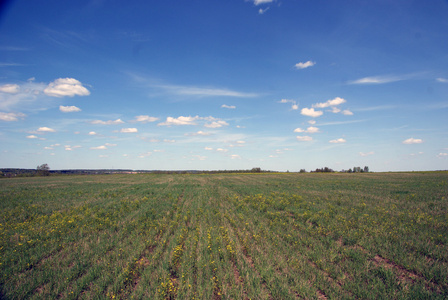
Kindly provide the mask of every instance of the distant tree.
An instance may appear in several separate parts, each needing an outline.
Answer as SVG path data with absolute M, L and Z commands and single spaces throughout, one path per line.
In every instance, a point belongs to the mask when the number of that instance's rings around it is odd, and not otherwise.
M 39 166 L 37 166 L 37 174 L 40 176 L 49 176 L 50 174 L 50 166 L 49 168 L 48 164 L 43 164 Z
M 306 170 L 304 169 L 300 169 L 300 173 L 306 173 Z
M 255 167 L 251 169 L 251 172 L 254 173 L 260 173 L 261 172 L 261 168 L 257 167 Z
M 364 170 L 364 172 L 368 173 L 369 171 L 369 167 L 367 166 L 365 166 L 363 170 Z

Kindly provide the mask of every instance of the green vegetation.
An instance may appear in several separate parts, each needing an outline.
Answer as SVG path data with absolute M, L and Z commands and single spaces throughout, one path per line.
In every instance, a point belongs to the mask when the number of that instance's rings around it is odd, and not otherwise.
M 57 176 L 4 179 L 0 182 L 0 299 L 77 299 L 294 299 L 447 299 L 448 293 L 448 172 L 430 172 L 426 173 L 314 173 L 206 174 L 125 174 L 81 176 Z

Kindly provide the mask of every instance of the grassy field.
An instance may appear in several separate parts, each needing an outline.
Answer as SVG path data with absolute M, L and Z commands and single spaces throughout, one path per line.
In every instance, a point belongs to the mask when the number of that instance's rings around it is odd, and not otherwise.
M 425 173 L 303 174 L 265 174 L 161 175 L 144 174 L 18 178 L 0 180 L 0 299 L 103 299 L 365 299 L 448 299 L 448 172 L 430 172 Z

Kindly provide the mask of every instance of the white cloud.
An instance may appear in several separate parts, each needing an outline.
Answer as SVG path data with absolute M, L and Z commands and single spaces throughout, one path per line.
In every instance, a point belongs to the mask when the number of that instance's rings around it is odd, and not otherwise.
M 374 152 L 372 151 L 370 152 L 365 153 L 363 152 L 359 152 L 359 155 L 363 157 L 370 156 L 370 155 L 374 155 Z
M 312 137 L 308 136 L 298 136 L 296 137 L 298 141 L 312 141 L 313 139 Z
M 118 120 L 110 120 L 106 121 L 98 120 L 91 121 L 91 124 L 108 125 L 114 125 L 126 123 L 120 119 L 116 119 Z
M 332 107 L 331 112 L 333 113 L 337 113 L 341 112 L 341 109 L 340 109 L 336 107 Z
M 257 5 L 271 3 L 275 0 L 253 0 L 254 4 Z
M 311 126 L 309 127 L 305 130 L 301 128 L 297 128 L 293 131 L 295 132 L 300 133 L 317 133 L 319 132 L 319 128 Z
M 199 118 L 199 116 L 191 117 L 192 116 L 184 117 L 186 116 L 181 116 L 177 118 L 169 117 L 167 117 L 166 121 L 158 124 L 158 126 L 163 126 L 182 125 L 196 125 L 196 122 Z
M 258 12 L 260 14 L 264 14 L 268 9 L 269 11 L 269 7 L 267 7 L 264 9 L 260 8 Z
M 299 109 L 299 105 L 297 104 L 295 100 L 285 99 L 281 99 L 283 100 L 278 101 L 278 103 L 292 103 L 291 108 L 291 110 L 297 110 Z
M 80 148 L 82 147 L 78 145 L 71 147 L 73 146 L 67 145 L 64 146 L 64 147 L 66 151 L 73 151 L 73 149 Z
M 117 144 L 107 143 L 105 143 L 105 146 L 109 147 L 113 147 L 117 146 Z
M 210 147 L 205 147 L 204 149 L 208 151 L 212 151 L 214 149 Z
M 342 138 L 338 138 L 340 139 L 330 140 L 329 143 L 346 143 L 346 140 Z
M 147 115 L 140 115 L 135 117 L 135 122 L 141 122 L 143 123 L 154 122 L 160 119 L 156 117 L 151 117 Z
M 221 107 L 221 108 L 234 109 L 236 108 L 236 106 L 223 104 Z
M 31 139 L 35 139 L 39 138 L 35 135 L 29 135 L 27 136 L 26 137 L 26 138 Z
M 301 114 L 307 116 L 314 117 L 318 117 L 322 115 L 324 113 L 321 111 L 315 111 L 314 108 L 304 108 L 301 110 Z
M 236 154 L 232 154 L 231 156 L 230 154 L 231 159 L 241 159 L 241 156 Z
M 210 128 L 219 128 L 224 126 L 228 126 L 229 125 L 226 121 L 220 120 L 216 120 L 218 121 L 214 121 L 210 123 L 204 125 L 205 127 Z
M 1 86 L 0 87 L 0 92 L 11 94 L 17 94 L 20 90 L 20 86 L 16 84 L 5 84 Z
M 165 139 L 164 138 L 163 142 L 168 143 L 175 143 L 176 141 L 175 140 Z
M 211 133 L 200 131 L 193 133 L 188 133 L 184 134 L 187 136 L 207 136 L 211 135 Z
M 47 146 L 43 148 L 46 150 L 52 150 L 55 148 Z
M 437 78 L 436 81 L 443 83 L 448 83 L 448 79 L 444 78 Z
M 406 144 L 418 144 L 423 143 L 423 140 L 421 139 L 410 138 L 405 140 L 401 143 Z
M 89 135 L 93 135 L 91 136 L 96 135 L 97 135 L 97 133 L 93 131 L 92 131 L 87 134 Z
M 81 82 L 73 78 L 59 78 L 49 84 L 43 91 L 46 95 L 54 97 L 63 97 L 67 96 L 72 97 L 76 95 L 81 96 L 85 96 L 90 95 L 90 92 L 83 86 Z
M 307 122 L 311 125 L 317 124 L 316 123 L 316 121 L 314 120 L 310 120 Z
M 119 131 L 122 133 L 137 133 L 138 131 L 138 129 L 136 128 L 123 128 Z
M 296 64 L 295 63 L 295 68 L 298 69 L 303 69 L 314 66 L 317 63 L 310 61 L 306 61 L 308 62 L 300 62 Z
M 140 158 L 144 158 L 149 156 L 153 153 L 151 152 L 145 152 L 147 153 L 143 153 L 138 156 Z
M 224 152 L 224 153 L 228 152 L 228 149 L 218 148 L 215 150 L 219 152 Z
M 62 112 L 66 113 L 71 112 L 77 112 L 81 111 L 81 109 L 75 106 L 59 106 L 59 110 Z
M 344 115 L 354 115 L 352 114 L 354 113 L 349 110 L 343 110 L 342 113 Z
M 53 129 L 48 127 L 41 127 L 37 129 L 37 132 L 55 132 L 57 131 Z
M 311 106 L 314 108 L 326 108 L 332 106 L 336 106 L 345 103 L 346 101 L 345 99 L 338 97 L 335 98 L 322 103 L 317 103 Z
M 406 75 L 392 76 L 388 75 L 378 76 L 366 77 L 351 81 L 348 82 L 348 84 L 383 84 L 400 81 L 407 80 L 408 80 L 416 76 L 418 74 L 404 74 Z
M 208 88 L 189 86 L 165 85 L 153 85 L 153 87 L 164 89 L 167 92 L 179 95 L 192 96 L 206 97 L 219 96 L 236 97 L 241 98 L 247 98 L 258 97 L 259 95 L 255 93 L 248 93 L 230 90 L 228 89 L 212 88 Z
M 18 121 L 19 118 L 24 118 L 26 115 L 22 113 L 10 113 L 0 112 L 0 120 L 3 121 L 11 122 L 12 121 Z
M 440 158 L 444 157 L 448 157 L 448 153 L 440 153 L 436 156 Z
M 104 145 L 100 145 L 102 146 L 92 147 L 89 149 L 93 150 L 105 150 L 108 148 Z

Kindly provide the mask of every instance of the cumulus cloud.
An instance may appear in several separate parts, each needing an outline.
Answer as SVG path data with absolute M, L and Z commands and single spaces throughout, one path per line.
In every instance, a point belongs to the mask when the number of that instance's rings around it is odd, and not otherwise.
M 0 92 L 4 93 L 13 94 L 17 94 L 20 90 L 20 86 L 16 84 L 5 84 L 1 86 L 0 87 Z
M 224 153 L 228 152 L 228 149 L 218 148 L 215 150 L 218 152 L 224 152 Z
M 26 115 L 22 113 L 10 113 L 0 112 L 0 120 L 3 121 L 9 122 L 14 121 L 18 121 L 20 117 L 21 118 L 24 118 Z
M 298 136 L 296 137 L 298 141 L 312 141 L 313 139 L 312 137 L 308 136 Z
M 109 121 L 95 120 L 90 122 L 91 124 L 108 125 L 114 125 L 126 123 L 120 119 L 116 119 L 118 120 L 107 120 Z
M 196 121 L 201 118 L 198 116 L 193 117 L 189 116 L 181 116 L 177 118 L 169 117 L 167 117 L 166 121 L 158 124 L 158 126 L 163 126 L 182 125 L 196 125 Z
M 448 157 L 448 153 L 442 153 L 442 152 L 438 154 L 437 157 L 441 158 L 444 157 Z
M 346 101 L 345 99 L 338 97 L 335 98 L 322 103 L 317 103 L 311 106 L 314 108 L 326 108 L 332 106 L 336 106 L 345 103 Z
M 224 126 L 228 126 L 229 125 L 226 121 L 220 120 L 216 120 L 218 121 L 214 121 L 210 123 L 205 124 L 204 126 L 208 128 L 219 128 Z
M 309 120 L 308 123 L 312 125 L 316 124 L 316 121 L 314 120 Z
M 81 109 L 75 106 L 59 106 L 59 110 L 62 112 L 66 113 L 73 112 L 77 112 L 81 111 Z
M 329 143 L 345 143 L 346 141 L 346 140 L 342 138 L 338 138 L 340 139 L 330 140 Z
M 136 116 L 134 121 L 137 122 L 146 123 L 150 122 L 154 122 L 160 119 L 156 117 L 152 117 L 147 115 L 138 115 L 140 116 Z
M 301 114 L 306 116 L 313 117 L 318 117 L 322 115 L 324 113 L 321 111 L 315 111 L 314 108 L 304 108 L 301 110 Z
M 221 107 L 221 108 L 234 109 L 236 108 L 236 106 L 223 104 Z
M 136 128 L 123 128 L 119 131 L 122 133 L 137 133 L 138 131 L 138 129 Z
M 89 149 L 93 150 L 105 150 L 108 148 L 104 145 L 100 145 L 102 146 L 92 147 Z
M 46 95 L 54 97 L 66 97 L 64 96 L 72 97 L 76 95 L 81 96 L 85 96 L 90 95 L 90 92 L 83 86 L 81 82 L 73 78 L 59 78 L 49 84 L 43 91 Z
M 232 154 L 231 156 L 230 154 L 231 159 L 241 159 L 241 156 L 236 154 Z
M 204 149 L 208 151 L 212 151 L 214 149 L 210 147 L 205 147 Z
M 291 103 L 291 110 L 297 110 L 299 109 L 299 105 L 297 104 L 295 100 L 285 99 L 281 99 L 283 100 L 278 101 L 278 103 Z
M 293 131 L 295 132 L 300 133 L 317 133 L 319 132 L 319 128 L 311 126 L 309 127 L 305 130 L 301 128 L 297 128 Z
M 41 127 L 37 129 L 37 132 L 55 132 L 57 131 L 53 129 L 48 127 Z
M 401 143 L 406 144 L 418 144 L 423 143 L 423 140 L 421 139 L 410 138 L 405 140 Z
M 344 115 L 354 115 L 352 114 L 354 113 L 349 110 L 343 110 L 342 113 Z
M 295 63 L 295 68 L 298 69 L 303 69 L 314 66 L 317 63 L 310 61 L 306 61 L 308 62 L 300 62 L 296 64 Z
M 35 139 L 39 138 L 35 135 L 29 135 L 27 136 L 26 137 L 26 138 L 31 139 Z
M 92 131 L 87 134 L 89 135 L 93 135 L 91 136 L 96 135 L 97 135 L 97 133 L 93 131 Z
M 441 77 L 437 78 L 436 77 L 436 81 L 443 83 L 448 83 L 448 79 L 444 78 L 439 78 Z

